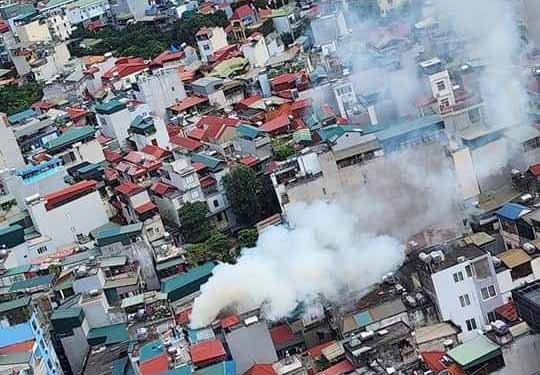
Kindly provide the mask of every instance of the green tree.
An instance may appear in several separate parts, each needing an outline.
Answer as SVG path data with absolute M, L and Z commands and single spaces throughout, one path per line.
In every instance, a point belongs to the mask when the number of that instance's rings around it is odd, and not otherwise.
M 34 103 L 40 100 L 43 95 L 42 86 L 36 83 L 31 82 L 18 86 L 13 85 L 0 87 L 0 112 L 4 112 L 10 115 L 27 109 Z
M 216 260 L 224 262 L 230 262 L 233 258 L 230 251 L 229 242 L 227 236 L 217 230 L 212 230 L 207 240 L 203 242 L 190 245 L 187 250 L 186 259 L 189 264 L 193 266 L 202 264 L 208 261 L 212 261 Z
M 204 241 L 210 237 L 210 233 L 212 229 L 212 225 L 208 216 L 209 211 L 206 202 L 196 202 L 192 203 L 188 202 L 179 210 L 181 225 L 180 231 L 184 240 L 191 243 L 199 243 Z
M 287 159 L 295 154 L 293 147 L 277 138 L 272 139 L 272 146 L 274 159 L 278 161 L 282 161 Z
M 258 232 L 256 228 L 248 228 L 242 230 L 238 232 L 238 246 L 240 249 L 243 248 L 252 248 L 256 246 L 256 244 L 258 237 Z
M 234 213 L 242 224 L 251 226 L 258 221 L 260 215 L 261 209 L 258 198 L 259 182 L 253 170 L 243 166 L 239 166 L 231 170 L 230 174 L 226 175 L 223 179 L 223 183 Z

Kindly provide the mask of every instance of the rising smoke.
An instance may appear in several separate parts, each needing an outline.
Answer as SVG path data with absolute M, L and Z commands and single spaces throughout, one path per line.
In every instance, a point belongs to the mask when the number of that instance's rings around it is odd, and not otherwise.
M 282 226 L 272 228 L 262 233 L 255 249 L 244 249 L 236 264 L 220 264 L 214 270 L 213 275 L 201 289 L 202 294 L 195 300 L 190 325 L 195 328 L 209 324 L 223 311 L 247 311 L 261 306 L 265 317 L 277 319 L 290 315 L 301 302 L 309 304 L 322 298 L 338 302 L 352 291 L 360 295 L 380 280 L 384 274 L 399 267 L 404 258 L 404 241 L 412 235 L 430 226 L 459 228 L 459 222 L 462 217 L 454 172 L 443 152 L 444 145 L 436 144 L 380 158 L 364 166 L 350 167 L 349 175 L 362 175 L 364 181 L 356 185 L 352 183 L 347 194 L 333 202 L 294 203 L 287 208 L 287 219 L 293 229 Z M 514 58 L 520 45 L 513 18 L 514 12 L 507 0 L 436 0 L 437 13 L 455 33 L 466 37 L 468 49 L 463 56 L 464 61 L 479 59 L 487 66 L 480 80 L 480 88 L 492 126 L 504 127 L 524 124 L 525 119 L 522 109 L 525 93 L 515 69 Z M 407 63 L 394 76 L 391 87 L 394 100 L 404 99 L 399 112 L 408 116 L 410 100 L 421 87 L 414 74 L 415 65 Z M 391 80 L 391 76 L 359 69 L 354 65 L 352 80 L 358 91 L 383 77 Z M 507 157 L 494 150 L 474 167 L 489 174 L 506 164 Z M 354 54 L 348 59 L 358 62 L 364 61 L 362 49 L 357 47 L 358 40 L 339 48 L 343 54 Z M 325 94 L 315 92 L 313 99 L 327 102 Z M 394 90 L 401 85 L 402 91 Z
M 334 204 L 317 202 L 309 205 L 301 203 L 292 205 L 287 211 L 288 221 L 295 229 L 289 229 L 284 226 L 274 227 L 262 233 L 255 249 L 245 249 L 235 265 L 221 264 L 214 269 L 214 274 L 201 289 L 202 294 L 195 301 L 191 318 L 192 327 L 204 326 L 214 320 L 220 311 L 230 307 L 240 312 L 262 307 L 266 317 L 276 319 L 286 316 L 294 310 L 300 302 L 312 302 L 321 295 L 330 300 L 339 300 L 341 293 L 345 290 L 361 291 L 379 281 L 383 275 L 400 265 L 404 258 L 403 248 L 398 241 L 390 237 L 364 233 L 359 225 L 359 212 Z

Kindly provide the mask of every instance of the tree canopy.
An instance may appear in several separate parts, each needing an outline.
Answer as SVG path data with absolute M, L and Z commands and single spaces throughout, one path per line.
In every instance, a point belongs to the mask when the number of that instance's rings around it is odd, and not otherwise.
M 227 236 L 217 230 L 213 230 L 206 241 L 190 245 L 187 250 L 186 259 L 189 264 L 193 266 L 202 264 L 208 261 L 217 260 L 224 262 L 229 262 L 233 260 L 230 250 L 229 242 Z
M 261 211 L 261 207 L 258 200 L 259 182 L 253 170 L 243 166 L 238 166 L 222 179 L 226 192 L 227 197 L 230 201 L 233 212 L 237 217 L 240 223 L 251 226 L 257 222 L 260 216 Z
M 248 228 L 242 230 L 238 232 L 238 246 L 240 249 L 245 248 L 252 248 L 256 246 L 256 244 L 258 237 L 258 232 L 256 228 Z
M 204 202 L 187 202 L 183 207 L 179 209 L 179 213 L 181 224 L 180 231 L 184 240 L 191 243 L 199 243 L 205 241 L 210 237 L 211 231 L 213 228 L 208 214 L 209 212 L 207 204 Z
M 176 21 L 169 30 L 163 30 L 154 25 L 140 22 L 129 25 L 124 30 L 115 30 L 108 27 L 96 33 L 92 33 L 82 29 L 77 30 L 72 37 L 77 38 L 88 38 L 101 39 L 100 43 L 88 48 L 84 48 L 73 42 L 70 46 L 70 51 L 75 56 L 102 54 L 111 51 L 115 51 L 121 56 L 134 56 L 149 59 L 153 58 L 170 46 L 175 45 L 179 46 L 183 43 L 196 47 L 195 35 L 202 27 L 225 27 L 228 23 L 226 12 L 219 10 L 212 14 L 204 15 L 191 11 L 184 12 L 181 19 Z
M 4 86 L 0 87 L 0 111 L 8 114 L 9 115 L 28 109 L 32 104 L 40 100 L 43 96 L 42 86 L 36 83 L 30 82 L 32 83 L 27 83 L 20 86 Z

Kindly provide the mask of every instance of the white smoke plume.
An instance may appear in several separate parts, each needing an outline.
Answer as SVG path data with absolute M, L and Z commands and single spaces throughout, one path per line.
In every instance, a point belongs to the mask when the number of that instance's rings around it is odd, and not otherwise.
M 404 259 L 403 247 L 397 240 L 390 237 L 364 233 L 359 224 L 359 213 L 342 206 L 319 201 L 312 204 L 297 203 L 288 208 L 287 217 L 294 230 L 282 226 L 274 227 L 262 233 L 255 249 L 245 249 L 235 265 L 221 264 L 214 269 L 213 275 L 201 289 L 202 294 L 195 301 L 191 318 L 191 327 L 201 327 L 213 321 L 221 310 L 232 307 L 240 312 L 263 306 L 264 314 L 272 320 L 286 316 L 294 310 L 300 302 L 310 302 L 321 296 L 330 300 L 339 300 L 344 290 L 351 291 L 362 291 L 380 280 L 383 275 L 399 266 Z

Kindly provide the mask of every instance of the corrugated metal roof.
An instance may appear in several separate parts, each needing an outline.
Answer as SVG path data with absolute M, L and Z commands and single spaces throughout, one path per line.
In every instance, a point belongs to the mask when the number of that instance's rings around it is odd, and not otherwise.
M 226 356 L 226 353 L 222 343 L 217 339 L 215 340 L 207 341 L 197 344 L 191 346 L 191 356 L 193 364 L 203 363 L 211 360 L 215 360 Z
M 500 217 L 505 218 L 509 220 L 516 220 L 528 213 L 532 211 L 529 208 L 515 203 L 508 203 L 496 211 L 496 215 Z
M 167 293 L 176 290 L 185 286 L 197 280 L 211 275 L 212 271 L 215 265 L 212 261 L 198 267 L 193 268 L 188 271 L 184 273 L 162 282 L 161 287 L 162 292 Z
M 9 290 L 9 293 L 42 286 L 47 286 L 51 283 L 54 278 L 54 275 L 43 275 L 45 276 L 36 277 L 29 279 L 16 282 L 12 284 Z
M 140 362 L 142 363 L 150 360 L 159 356 L 164 353 L 164 347 L 162 341 L 158 339 L 158 340 L 153 341 L 144 345 L 140 348 Z
M 511 269 L 515 268 L 523 264 L 530 262 L 532 258 L 524 250 L 517 248 L 511 249 L 502 253 L 498 254 L 497 256 L 502 262 L 505 266 Z
M 466 369 L 479 363 L 479 361 L 486 361 L 499 354 L 501 350 L 499 346 L 494 343 L 483 335 L 479 334 L 474 338 L 454 348 L 447 352 L 447 355 L 458 364 L 466 370 Z
M 26 265 L 23 265 L 16 267 L 6 269 L 6 271 L 5 272 L 0 274 L 0 278 L 5 277 L 13 276 L 29 272 L 32 266 L 30 264 Z
M 67 146 L 91 136 L 95 135 L 95 129 L 89 125 L 84 127 L 76 127 L 71 129 L 64 133 L 60 136 L 48 142 L 43 146 L 47 151 L 51 151 L 62 147 Z
M 127 236 L 135 234 L 141 232 L 143 226 L 142 222 L 113 228 L 105 229 L 96 233 L 96 241 L 98 246 L 103 246 L 120 241 Z
M 31 299 L 31 297 L 27 296 L 29 297 L 26 297 L 15 299 L 1 303 L 0 304 L 0 313 L 2 313 L 17 309 L 26 306 L 30 303 Z
M 125 342 L 129 340 L 129 336 L 126 324 L 120 323 L 122 324 L 118 324 L 89 329 L 91 330 L 87 333 L 87 338 L 89 342 L 97 342 L 97 345 L 113 345 L 119 343 Z

